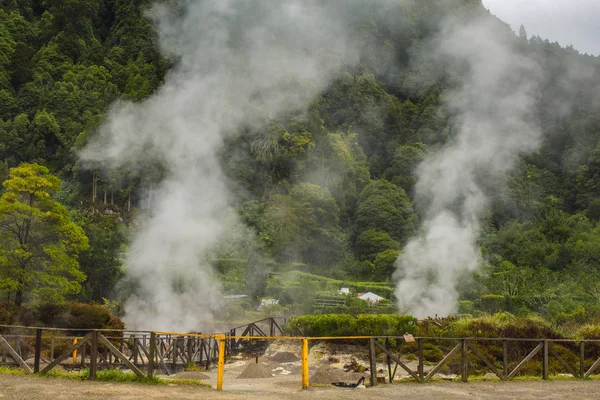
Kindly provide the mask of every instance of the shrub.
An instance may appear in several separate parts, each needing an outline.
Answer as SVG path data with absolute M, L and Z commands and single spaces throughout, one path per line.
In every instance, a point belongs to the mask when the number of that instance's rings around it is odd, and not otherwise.
M 19 307 L 18 307 L 11 303 L 6 302 L 2 302 L 0 305 L 0 324 L 6 325 L 10 325 L 18 323 L 19 311 Z
M 347 314 L 326 314 L 322 315 L 309 315 L 293 318 L 288 324 L 288 329 L 294 332 L 299 327 L 306 336 L 355 336 L 378 335 L 385 336 L 402 335 L 405 333 L 416 334 L 417 330 L 416 323 L 416 318 L 409 316 L 401 316 L 389 314 L 381 314 L 377 315 L 365 314 L 361 314 L 355 317 Z
M 600 339 L 600 325 L 591 324 L 589 325 L 585 325 L 579 328 L 575 333 L 576 337 L 581 339 L 596 340 Z
M 48 326 L 53 326 L 64 325 L 66 321 L 68 309 L 66 305 L 62 304 L 48 303 L 44 303 L 39 306 L 37 312 L 37 318 L 43 325 Z
M 66 305 L 66 311 L 61 318 L 55 319 L 55 326 L 69 329 L 68 334 L 75 336 L 80 336 L 85 334 L 88 329 L 111 329 L 120 330 L 124 329 L 124 323 L 117 317 L 112 315 L 106 307 L 94 304 L 74 303 L 70 303 Z M 121 336 L 121 332 L 107 332 L 106 334 L 112 336 Z

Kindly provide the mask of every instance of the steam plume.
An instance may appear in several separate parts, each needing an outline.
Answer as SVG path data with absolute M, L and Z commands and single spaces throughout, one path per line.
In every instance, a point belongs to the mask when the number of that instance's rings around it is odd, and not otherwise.
M 348 49 L 345 28 L 331 8 L 319 1 L 303 1 L 181 0 L 179 10 L 157 5 L 150 11 L 158 31 L 162 51 L 177 64 L 167 75 L 163 86 L 154 96 L 138 104 L 117 103 L 99 133 L 82 154 L 83 159 L 110 167 L 141 167 L 149 158 L 164 164 L 166 177 L 156 191 L 152 207 L 131 244 L 126 262 L 128 280 L 136 282 L 136 290 L 125 306 L 127 327 L 184 330 L 199 329 L 198 321 L 210 319 L 218 307 L 220 285 L 205 256 L 221 237 L 232 200 L 217 154 L 225 138 L 243 125 L 259 128 L 264 121 L 290 109 L 301 108 L 333 79 L 343 63 L 352 62 L 354 56 Z
M 454 71 L 464 71 L 463 82 L 458 89 L 450 90 L 445 99 L 445 105 L 456 118 L 456 132 L 444 148 L 428 157 L 418 169 L 418 182 L 415 189 L 417 206 L 425 210 L 421 232 L 410 241 L 397 261 L 397 271 L 395 277 L 398 281 L 396 292 L 400 310 L 421 317 L 437 315 L 444 316 L 455 312 L 458 298 L 456 287 L 458 280 L 466 274 L 476 269 L 480 261 L 479 249 L 476 242 L 480 231 L 480 220 L 487 208 L 491 182 L 496 181 L 514 167 L 520 155 L 535 150 L 542 134 L 532 114 L 539 88 L 539 68 L 535 63 L 516 51 L 516 38 L 502 24 L 485 15 L 465 22 L 447 19 L 430 52 L 434 55 L 432 62 L 450 62 Z

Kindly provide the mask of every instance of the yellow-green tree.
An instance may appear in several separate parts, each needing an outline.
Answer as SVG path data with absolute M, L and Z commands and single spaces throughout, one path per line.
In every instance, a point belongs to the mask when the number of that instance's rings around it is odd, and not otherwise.
M 79 252 L 88 248 L 88 239 L 81 228 L 72 221 L 66 208 L 51 197 L 60 187 L 60 179 L 51 174 L 45 166 L 24 163 L 10 170 L 9 179 L 4 182 L 5 192 L 0 198 L 0 291 L 8 293 L 9 299 L 14 292 L 14 305 L 21 306 L 25 293 L 31 298 L 57 302 L 64 301 L 66 295 L 79 292 L 86 275 L 80 271 L 77 257 Z

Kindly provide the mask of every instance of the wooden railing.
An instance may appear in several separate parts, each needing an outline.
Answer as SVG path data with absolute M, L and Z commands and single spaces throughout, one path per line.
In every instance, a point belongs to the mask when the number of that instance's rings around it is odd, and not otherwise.
M 227 334 L 217 334 L 100 330 L 77 330 L 86 333 L 81 336 L 58 336 L 60 329 L 20 327 L 0 325 L 0 339 L 1 363 L 19 366 L 29 373 L 47 373 L 59 365 L 65 368 L 89 368 L 89 379 L 95 379 L 99 368 L 127 368 L 140 377 L 153 377 L 158 370 L 170 375 L 193 363 L 209 369 L 216 362 L 219 371 L 217 388 L 222 388 L 225 356 L 255 341 L 292 340 L 302 344 L 302 388 L 308 388 L 308 349 L 310 341 L 348 340 L 357 343 L 367 343 L 369 348 L 371 385 L 377 385 L 384 377 L 377 377 L 377 362 L 382 356 L 387 366 L 387 382 L 393 382 L 398 369 L 405 370 L 408 378 L 421 383 L 427 382 L 451 365 L 465 383 L 470 375 L 490 372 L 504 382 L 522 374 L 526 364 L 537 362 L 534 369 L 529 368 L 528 374 L 535 370 L 544 379 L 550 379 L 551 369 L 555 373 L 560 369 L 578 379 L 588 378 L 600 368 L 600 340 L 493 338 L 459 338 L 409 337 L 412 343 L 407 343 L 407 336 L 318 337 L 283 336 L 283 331 L 274 319 L 266 319 L 231 329 Z M 434 362 L 425 353 L 433 342 L 437 352 L 444 351 Z M 28 360 L 33 352 L 33 362 Z
M 436 375 L 452 359 L 459 359 L 459 368 L 462 381 L 467 382 L 472 365 L 474 360 L 480 363 L 483 367 L 503 381 L 507 381 L 516 377 L 526 364 L 535 361 L 536 356 L 541 362 L 541 379 L 549 380 L 549 364 L 551 360 L 556 360 L 561 369 L 575 378 L 582 379 L 588 378 L 597 371 L 600 366 L 600 340 L 541 339 L 505 338 L 441 338 L 421 337 L 415 338 L 417 350 L 416 358 L 418 362 L 416 370 L 409 368 L 389 346 L 389 340 L 404 340 L 403 336 L 370 337 L 371 385 L 377 385 L 377 374 L 374 368 L 377 350 L 383 353 L 386 359 L 388 368 L 388 382 L 393 382 L 398 366 L 406 371 L 411 378 L 418 382 L 426 382 Z M 425 375 L 424 344 L 431 341 L 438 342 L 451 342 L 453 345 L 440 361 L 433 365 L 431 369 Z M 500 359 L 486 355 L 479 347 L 501 347 L 502 353 Z M 511 345 L 515 348 L 519 348 L 522 354 L 524 346 L 530 348 L 518 358 L 509 360 L 509 350 Z M 571 352 L 573 357 L 578 359 L 576 363 L 566 361 L 555 348 L 558 345 L 563 352 Z M 592 354 L 586 354 L 586 347 L 593 347 Z

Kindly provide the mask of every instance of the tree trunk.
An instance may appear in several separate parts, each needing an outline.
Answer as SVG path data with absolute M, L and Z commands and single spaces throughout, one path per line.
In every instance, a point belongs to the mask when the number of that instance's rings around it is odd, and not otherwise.
M 23 292 L 20 290 L 19 289 L 16 293 L 15 300 L 15 305 L 18 307 L 20 307 L 22 303 L 23 299 Z

